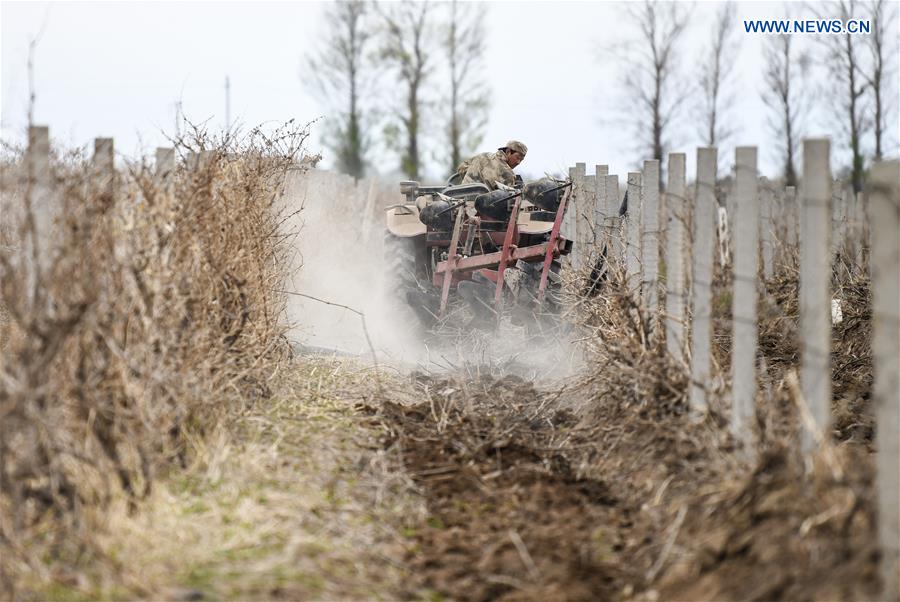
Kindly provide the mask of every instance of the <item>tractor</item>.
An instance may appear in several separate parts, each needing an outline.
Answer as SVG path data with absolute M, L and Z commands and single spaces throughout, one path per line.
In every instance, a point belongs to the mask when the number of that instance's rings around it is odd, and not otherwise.
M 414 181 L 400 182 L 400 189 L 404 202 L 387 207 L 385 249 L 390 291 L 403 299 L 426 327 L 431 328 L 440 323 L 461 297 L 472 312 L 471 326 L 483 328 L 499 323 L 505 301 L 514 300 L 521 310 L 517 315 L 525 315 L 529 309 L 539 316 L 553 310 L 558 302 L 550 292 L 560 287 L 559 259 L 570 252 L 573 243 L 559 234 L 572 183 L 546 178 L 525 184 L 518 175 L 515 187 L 500 186 L 496 191 L 481 183 L 460 183 L 456 175 L 444 185 L 426 186 Z

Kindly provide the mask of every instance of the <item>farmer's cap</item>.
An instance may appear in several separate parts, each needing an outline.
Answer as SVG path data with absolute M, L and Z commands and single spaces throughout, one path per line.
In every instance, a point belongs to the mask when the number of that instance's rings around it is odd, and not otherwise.
M 527 148 L 524 144 L 516 140 L 512 140 L 507 142 L 505 146 L 499 148 L 498 150 L 508 150 L 520 153 L 524 157 L 527 152 Z

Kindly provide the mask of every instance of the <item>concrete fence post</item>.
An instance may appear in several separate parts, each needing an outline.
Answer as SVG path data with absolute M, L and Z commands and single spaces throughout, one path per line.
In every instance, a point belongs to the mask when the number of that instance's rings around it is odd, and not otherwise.
M 28 143 L 26 165 L 28 182 L 31 186 L 32 190 L 31 202 L 35 210 L 39 210 L 39 207 L 49 201 L 47 197 L 52 181 L 50 166 L 50 153 L 49 128 L 45 126 L 30 126 L 28 130 Z
M 166 147 L 159 147 L 156 149 L 155 160 L 155 174 L 158 180 L 162 180 L 166 178 L 174 171 L 175 165 L 175 153 L 174 148 Z
M 693 214 L 692 311 L 691 366 L 692 378 L 690 403 L 693 412 L 704 413 L 708 410 L 707 389 L 710 379 L 712 329 L 711 324 L 712 284 L 716 224 L 717 202 L 715 197 L 717 154 L 716 148 L 700 148 L 697 152 L 697 175 Z
M 570 182 L 572 182 L 572 186 L 569 199 L 561 225 L 560 234 L 569 241 L 576 242 L 576 222 L 577 208 L 574 201 L 575 190 L 574 185 L 576 178 L 575 167 L 570 167 L 568 171 L 568 177 Z M 578 252 L 576 248 L 562 260 L 571 267 L 574 267 L 574 255 Z
M 900 595 L 900 465 L 900 345 L 900 226 L 900 161 L 894 160 L 875 164 L 871 171 L 870 209 L 871 215 L 871 287 L 873 299 L 872 343 L 874 376 L 873 393 L 877 431 L 876 435 L 879 538 L 882 552 L 881 563 L 885 600 L 896 600 Z
M 190 171 L 195 171 L 199 169 L 202 163 L 202 152 L 188 151 L 185 160 L 185 167 Z
M 34 220 L 33 244 L 36 248 L 38 260 L 31 271 L 28 287 L 29 300 L 35 302 L 38 272 L 49 268 L 50 260 L 50 248 L 54 239 L 53 226 L 58 209 L 55 202 L 53 191 L 53 181 L 50 162 L 50 149 L 49 128 L 45 126 L 30 126 L 28 130 L 28 146 L 26 156 L 26 184 L 29 191 L 27 197 Z
M 115 171 L 114 166 L 114 142 L 112 138 L 95 138 L 94 143 L 94 153 L 92 158 L 92 162 L 97 189 L 104 195 L 112 195 L 114 188 Z
M 93 165 L 100 171 L 109 174 L 114 168 L 114 142 L 113 138 L 95 138 L 94 143 L 94 152 L 92 160 Z
M 590 225 L 586 207 L 587 203 L 584 184 L 585 180 L 586 166 L 582 161 L 575 165 L 573 176 L 573 186 L 575 214 L 575 246 L 573 256 L 573 267 L 578 270 L 585 265 L 588 255 L 587 243 L 590 239 Z
M 760 177 L 758 183 L 758 191 L 759 197 L 758 201 L 759 213 L 758 217 L 763 264 L 763 273 L 766 280 L 771 279 L 774 275 L 775 247 L 775 238 L 774 230 L 775 226 L 774 213 L 774 192 L 767 178 Z M 756 165 L 754 149 L 754 165 Z M 738 203 L 743 202 L 739 198 Z
M 666 190 L 666 220 L 667 226 L 666 257 L 666 340 L 668 353 L 679 360 L 684 359 L 685 325 L 685 234 L 685 163 L 686 157 L 684 153 L 670 153 L 668 159 L 668 180 Z
M 762 220 L 763 229 L 758 227 L 766 196 L 765 188 L 758 190 L 758 185 L 767 186 L 763 178 L 757 180 L 757 149 L 753 147 L 738 147 L 735 155 L 736 183 L 735 187 L 736 203 L 735 229 L 733 233 L 734 247 L 733 265 L 734 279 L 732 302 L 733 321 L 732 368 L 733 397 L 731 427 L 736 440 L 742 442 L 746 453 L 752 454 L 753 433 L 752 428 L 755 414 L 756 384 L 756 355 L 758 340 L 757 313 L 758 250 L 760 229 L 764 233 L 771 221 Z
M 830 432 L 831 373 L 830 369 L 831 315 L 830 304 L 831 248 L 829 240 L 832 229 L 830 159 L 829 141 L 825 139 L 804 139 L 802 194 L 800 278 L 799 282 L 800 320 L 802 343 L 801 382 L 803 396 L 810 409 L 817 428 L 826 438 Z M 814 435 L 804 428 L 802 446 L 807 456 L 815 447 Z
M 627 178 L 627 194 L 628 198 L 626 220 L 626 265 L 627 285 L 630 292 L 638 292 L 641 284 L 641 210 L 642 195 L 641 190 L 641 172 L 629 172 Z
M 642 296 L 652 318 L 655 322 L 659 303 L 658 293 L 659 283 L 658 273 L 659 267 L 659 216 L 660 164 L 659 160 L 649 160 L 644 162 L 642 181 L 643 196 L 642 211 L 642 225 L 641 232 L 642 244 L 641 251 L 643 280 L 642 287 Z
M 27 161 L 28 177 L 33 187 L 37 188 L 39 193 L 46 193 L 52 186 L 52 175 L 50 161 L 50 149 L 49 128 L 45 126 L 30 126 L 28 130 L 29 140 L 28 138 Z
M 610 175 L 606 177 L 606 197 L 607 205 L 606 232 L 608 243 L 608 259 L 611 270 L 616 270 L 622 265 L 624 250 L 621 220 L 619 215 L 620 199 L 618 175 Z
M 49 155 L 50 151 L 49 130 L 48 126 L 29 126 L 28 131 L 27 166 L 28 175 L 34 185 L 48 186 L 50 182 L 50 162 Z
M 200 152 L 198 166 L 206 168 L 211 164 L 217 154 L 211 150 L 204 150 Z M 351 179 L 355 188 L 355 180 Z
M 605 239 L 606 230 L 605 226 L 607 216 L 607 201 L 606 178 L 608 174 L 608 165 L 595 165 L 595 172 L 594 176 L 596 187 L 596 193 L 594 199 L 594 233 L 595 237 L 594 241 L 598 248 L 602 250 L 603 246 L 607 241 Z
M 586 265 L 593 266 L 596 256 L 596 243 L 598 227 L 595 216 L 597 191 L 596 188 L 596 176 L 592 174 L 590 175 L 585 175 L 583 184 L 584 200 L 583 206 L 586 213 L 584 221 L 585 229 L 583 240 L 585 247 L 585 251 L 582 257 Z
M 792 186 L 786 186 L 784 193 L 784 209 L 786 213 L 787 241 L 788 246 L 795 248 L 799 246 L 799 209 L 796 192 L 796 187 Z

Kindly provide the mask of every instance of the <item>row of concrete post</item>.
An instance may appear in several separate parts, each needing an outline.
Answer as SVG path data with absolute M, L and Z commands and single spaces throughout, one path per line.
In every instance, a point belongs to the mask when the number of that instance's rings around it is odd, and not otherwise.
M 800 335 L 802 352 L 800 371 L 801 392 L 815 424 L 803 429 L 802 448 L 808 459 L 816 452 L 820 440 L 831 432 L 831 392 L 832 268 L 836 255 L 847 269 L 862 269 L 864 252 L 868 249 L 873 301 L 872 345 L 875 377 L 872 397 L 877 429 L 880 526 L 885 584 L 895 597 L 900 591 L 900 349 L 900 161 L 887 161 L 872 166 L 867 196 L 844 190 L 830 176 L 830 142 L 825 139 L 804 140 L 802 179 L 798 192 L 793 186 L 777 191 L 766 178 L 759 178 L 756 147 L 736 148 L 734 180 L 727 203 L 730 240 L 723 243 L 733 253 L 731 430 L 750 460 L 754 451 L 753 428 L 757 400 L 758 296 L 766 281 L 799 257 Z M 645 161 L 642 172 L 627 173 L 628 212 L 620 224 L 618 177 L 599 164 L 593 176 L 586 176 L 583 162 L 572 168 L 574 217 L 567 216 L 564 232 L 576 242 L 571 263 L 576 272 L 594 265 L 600 249 L 606 245 L 610 267 L 623 269 L 626 287 L 663 328 L 668 354 L 691 367 L 689 402 L 693 413 L 704 414 L 712 386 L 712 283 L 715 264 L 719 205 L 717 198 L 717 149 L 703 148 L 697 150 L 697 171 L 691 194 L 687 194 L 684 153 L 669 154 L 667 186 L 660 197 L 660 161 Z M 667 268 L 663 283 L 658 269 L 661 251 Z M 665 294 L 665 315 L 659 315 L 659 291 Z M 661 249 L 660 235 L 663 228 L 666 245 Z M 693 227 L 689 246 L 686 225 Z
M 36 185 L 50 185 L 51 181 L 50 160 L 50 145 L 49 128 L 45 126 L 29 126 L 27 162 L 28 175 Z M 115 154 L 113 138 L 98 137 L 94 139 L 94 149 L 91 162 L 97 174 L 112 178 L 115 172 L 114 161 Z M 171 172 L 175 166 L 175 149 L 170 147 L 158 147 L 155 154 L 155 170 L 157 174 L 165 175 Z

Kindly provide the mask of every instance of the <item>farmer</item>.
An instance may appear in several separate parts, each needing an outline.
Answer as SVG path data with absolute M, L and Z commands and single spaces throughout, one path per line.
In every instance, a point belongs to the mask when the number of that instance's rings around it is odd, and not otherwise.
M 519 141 L 511 140 L 505 146 L 501 147 L 495 152 L 487 152 L 476 155 L 464 162 L 458 167 L 457 172 L 462 178 L 462 184 L 481 182 L 485 184 L 492 190 L 498 189 L 497 182 L 510 186 L 515 186 L 515 175 L 512 170 L 522 162 L 527 152 L 527 147 Z

